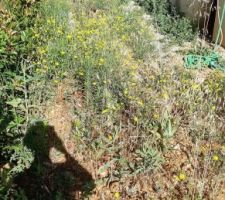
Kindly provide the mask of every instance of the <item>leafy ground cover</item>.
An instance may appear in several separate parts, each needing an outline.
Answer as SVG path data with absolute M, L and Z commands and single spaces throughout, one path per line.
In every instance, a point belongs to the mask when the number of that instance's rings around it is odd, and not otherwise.
M 170 0 L 136 0 L 136 1 L 139 5 L 144 7 L 147 12 L 154 16 L 153 21 L 159 28 L 159 29 L 161 33 L 169 35 L 170 39 L 175 41 L 181 44 L 186 41 L 192 41 L 198 32 L 194 31 L 194 26 L 193 22 L 180 14 Z
M 224 109 L 225 77 L 223 72 L 209 69 L 195 70 L 184 69 L 183 55 L 195 47 L 192 43 L 186 48 L 171 44 L 168 39 L 156 32 L 155 19 L 145 13 L 144 9 L 133 2 L 121 0 L 78 0 L 74 2 L 67 0 L 47 0 L 45 1 L 26 1 L 18 7 L 28 14 L 22 20 L 19 31 L 13 34 L 21 34 L 15 44 L 17 59 L 8 64 L 8 59 L 4 60 L 5 56 L 10 57 L 12 48 L 6 43 L 14 40 L 7 38 L 9 33 L 3 29 L 0 49 L 1 61 L 1 68 L 5 73 L 1 87 L 1 150 L 1 198 L 22 199 L 197 199 L 224 199 L 224 166 L 225 144 Z M 17 11 L 7 9 L 14 7 L 5 2 L 3 9 L 7 19 Z M 1 20 L 1 27 L 8 27 Z M 22 23 L 32 22 L 29 26 Z M 25 53 L 19 52 L 24 48 Z

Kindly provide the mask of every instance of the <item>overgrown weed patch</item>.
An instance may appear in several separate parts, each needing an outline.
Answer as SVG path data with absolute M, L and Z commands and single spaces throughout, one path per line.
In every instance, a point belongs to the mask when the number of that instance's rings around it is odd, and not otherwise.
M 223 72 L 211 71 L 205 76 L 199 78 L 197 72 L 173 66 L 173 63 L 162 62 L 159 53 L 151 43 L 155 41 L 154 30 L 149 22 L 143 19 L 144 10 L 140 9 L 126 10 L 127 4 L 120 0 L 104 1 L 93 0 L 77 1 L 74 5 L 71 1 L 55 0 L 49 0 L 40 2 L 40 9 L 30 32 L 35 47 L 21 66 L 22 74 L 12 81 L 17 90 L 23 92 L 20 98 L 14 98 L 6 103 L 11 106 L 17 123 L 9 124 L 19 133 L 25 134 L 30 124 L 38 118 L 43 118 L 46 105 L 50 105 L 55 93 L 55 88 L 66 80 L 70 80 L 71 90 L 66 89 L 62 94 L 62 101 L 69 101 L 71 106 L 68 112 L 73 116 L 71 139 L 76 148 L 74 152 L 69 152 L 93 169 L 92 175 L 94 178 L 96 189 L 88 182 L 82 190 L 82 194 L 92 197 L 118 198 L 122 197 L 126 199 L 142 198 L 195 199 L 215 198 L 222 193 L 218 188 L 222 189 L 224 182 L 223 176 L 224 172 L 224 86 L 225 78 Z M 18 145 L 4 149 L 5 154 L 10 149 L 14 151 L 11 155 L 9 171 L 21 172 L 32 165 L 32 157 L 35 157 L 35 151 L 31 152 L 23 140 L 24 136 L 20 136 Z M 18 190 L 12 186 L 7 195 L 25 195 L 22 188 Z M 73 180 L 57 176 L 57 187 Z M 59 190 L 54 198 L 64 198 L 64 190 Z M 45 175 L 46 168 L 42 166 L 38 172 Z M 5 50 L 5 37 L 5 32 L 3 36 L 2 49 Z M 56 188 L 48 188 L 50 193 L 54 192 Z M 41 152 L 41 148 L 37 147 L 36 151 Z M 107 185 L 109 189 L 100 189 Z M 40 192 L 39 188 L 36 192 L 37 197 Z M 174 163 L 175 158 L 179 158 L 178 162 Z M 40 134 L 40 142 L 44 139 Z M 156 71 L 154 63 L 158 64 Z M 19 97 L 17 92 L 13 97 Z M 1 173 L 6 174 L 4 169 Z

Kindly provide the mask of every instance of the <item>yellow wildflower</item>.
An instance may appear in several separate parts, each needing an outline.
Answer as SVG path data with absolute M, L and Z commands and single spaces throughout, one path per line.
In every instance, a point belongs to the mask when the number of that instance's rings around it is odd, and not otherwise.
M 83 72 L 79 72 L 79 75 L 82 76 L 85 74 Z
M 169 96 L 167 92 L 164 92 L 163 95 L 162 95 L 165 100 L 168 100 L 169 98 Z
M 43 49 L 39 49 L 39 53 L 41 54 L 45 54 L 47 52 Z
M 157 120 L 158 118 L 159 120 L 159 114 L 155 113 L 153 114 L 153 118 Z
M 38 73 L 41 71 L 38 67 L 36 70 L 37 74 Z
M 103 58 L 100 58 L 98 64 L 99 65 L 101 66 L 102 65 L 106 62 L 105 61 Z
M 131 69 L 136 70 L 138 67 L 139 66 L 133 65 L 132 64 Z
M 186 178 L 186 174 L 182 172 L 177 176 L 179 177 L 177 177 L 179 181 L 184 181 Z
M 102 114 L 108 113 L 110 110 L 111 109 L 106 109 L 102 111 Z
M 72 35 L 70 33 L 68 36 L 67 34 L 67 39 L 70 40 L 72 39 Z
M 219 160 L 219 156 L 218 155 L 214 155 L 213 158 L 214 161 L 218 161 Z
M 217 110 L 216 109 L 215 105 L 214 107 L 213 105 L 211 109 L 213 110 L 211 111 L 213 111 Z
M 51 19 L 50 24 L 55 24 L 56 23 L 55 19 Z
M 63 32 L 60 28 L 59 30 L 58 28 L 57 33 L 61 35 L 62 33 L 63 35 Z
M 122 20 L 122 17 L 121 16 L 117 16 L 116 18 L 118 21 Z
M 124 95 L 128 95 L 128 90 L 126 88 L 124 91 Z
M 144 105 L 143 100 L 142 102 L 141 100 L 137 102 L 142 108 Z
M 104 41 L 98 41 L 96 45 L 96 49 L 99 50 L 97 49 L 102 49 L 106 46 L 105 45 Z
M 39 38 L 41 36 L 39 34 L 35 34 L 34 36 L 35 38 Z
M 199 86 L 199 85 L 194 83 L 192 86 L 192 87 L 195 91 Z
M 127 36 L 125 35 L 122 36 L 122 41 L 125 42 L 127 41 Z
M 61 51 L 60 53 L 62 56 L 65 55 L 65 51 Z
M 120 198 L 120 193 L 119 192 L 115 192 L 114 195 L 115 198 L 118 199 Z
M 111 142 L 113 139 L 114 138 L 110 135 L 109 134 L 108 138 Z
M 138 122 L 138 117 L 134 117 L 134 121 L 137 122 Z

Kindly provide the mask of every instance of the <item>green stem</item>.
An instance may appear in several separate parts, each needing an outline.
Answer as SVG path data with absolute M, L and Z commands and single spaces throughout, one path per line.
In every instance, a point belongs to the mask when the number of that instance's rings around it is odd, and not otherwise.
M 223 22 L 225 15 L 225 4 L 224 2 L 223 10 L 221 18 L 219 22 L 219 29 L 217 35 L 215 46 L 219 45 L 218 44 L 221 33 Z

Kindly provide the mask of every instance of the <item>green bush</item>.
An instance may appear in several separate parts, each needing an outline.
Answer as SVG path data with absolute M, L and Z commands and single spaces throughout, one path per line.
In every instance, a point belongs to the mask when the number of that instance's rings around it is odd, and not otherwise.
M 160 29 L 161 33 L 169 35 L 171 38 L 179 43 L 181 43 L 185 41 L 189 41 L 193 40 L 195 35 L 191 21 L 186 18 L 181 16 L 175 8 L 174 8 L 169 0 L 136 0 L 139 5 L 144 7 L 150 14 L 153 14 L 155 23 Z
M 8 1 L 5 0 L 1 1 L 0 10 L 1 15 L 0 22 L 0 98 L 0 154 L 1 164 L 12 164 L 13 168 L 5 173 L 4 177 L 1 178 L 0 188 L 2 195 L 7 194 L 8 187 L 11 187 L 10 183 L 12 178 L 19 172 L 23 171 L 27 167 L 27 163 L 31 162 L 32 156 L 29 151 L 22 146 L 21 139 L 25 132 L 27 124 L 26 113 L 26 106 L 24 107 L 25 103 L 27 100 L 28 77 L 32 75 L 31 72 L 28 72 L 24 69 L 25 63 L 28 64 L 27 60 L 33 52 L 34 48 L 32 36 L 32 28 L 38 8 L 38 1 L 24 1 L 16 0 Z

